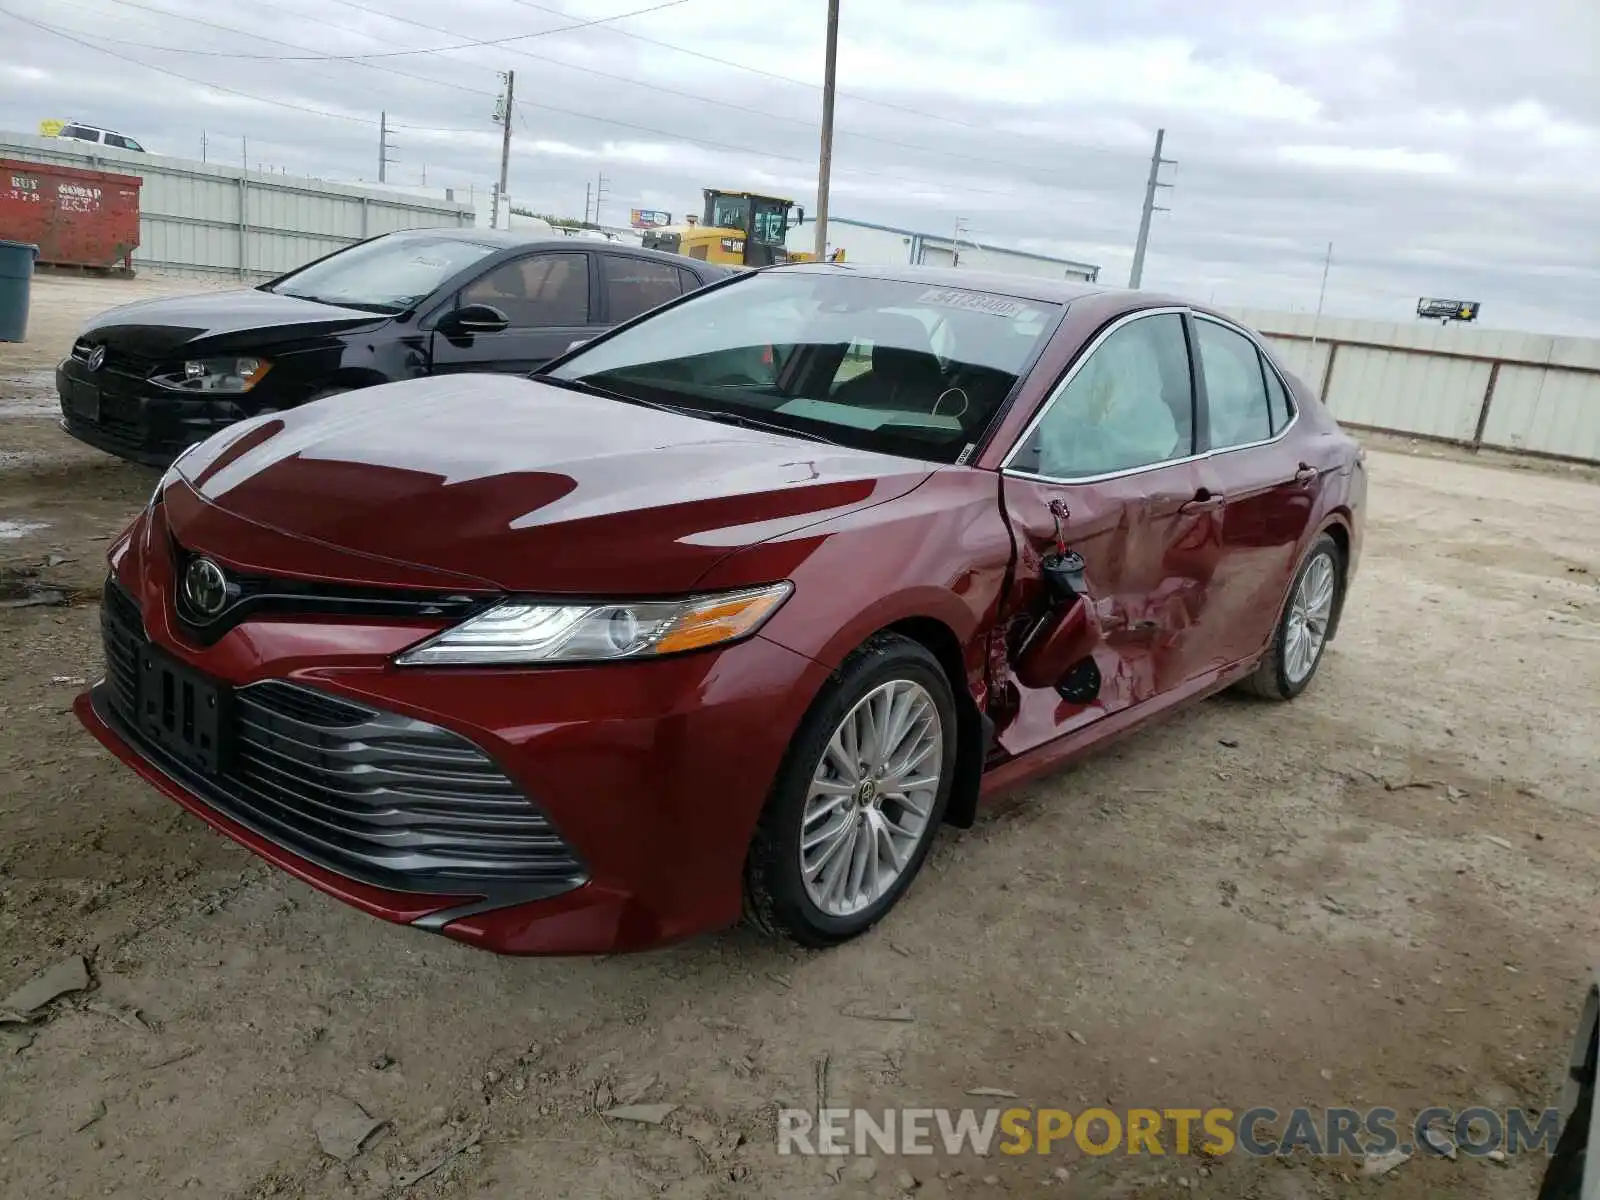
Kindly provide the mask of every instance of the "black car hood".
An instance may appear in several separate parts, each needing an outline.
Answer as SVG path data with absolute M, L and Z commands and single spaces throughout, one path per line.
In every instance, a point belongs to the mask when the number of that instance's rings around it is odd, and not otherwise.
M 392 318 L 388 316 L 252 289 L 240 289 L 142 301 L 112 309 L 94 319 L 80 334 L 80 339 L 144 358 L 159 359 L 179 352 L 250 351 L 327 334 L 348 332 L 366 326 L 378 327 Z

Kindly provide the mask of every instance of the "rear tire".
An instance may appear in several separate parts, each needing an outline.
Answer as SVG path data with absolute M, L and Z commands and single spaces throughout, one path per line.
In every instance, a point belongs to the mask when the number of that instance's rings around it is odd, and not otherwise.
M 835 945 L 865 933 L 898 902 L 922 866 L 948 803 L 956 768 L 958 716 L 950 684 L 936 657 L 920 644 L 897 634 L 879 633 L 853 652 L 818 696 L 795 734 L 759 821 L 746 859 L 744 887 L 746 919 L 764 933 L 815 948 Z
M 1343 556 L 1332 537 L 1322 533 L 1307 552 L 1291 584 L 1269 647 L 1254 673 L 1239 683 L 1239 689 L 1268 700 L 1294 700 L 1311 683 L 1321 663 L 1345 585 Z

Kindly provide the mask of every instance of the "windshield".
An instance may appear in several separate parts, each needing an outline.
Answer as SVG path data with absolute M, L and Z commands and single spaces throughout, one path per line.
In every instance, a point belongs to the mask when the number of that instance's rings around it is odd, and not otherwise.
M 575 354 L 548 373 L 550 378 L 582 383 L 649 404 L 665 404 L 711 418 L 757 421 L 844 444 L 933 461 L 954 462 L 975 443 L 1063 312 L 1064 306 L 968 290 L 816 271 L 764 272 L 690 298 Z
M 746 196 L 718 196 L 713 199 L 707 219 L 709 224 L 716 228 L 728 228 L 743 231 L 746 227 L 749 200 Z
M 409 309 L 433 293 L 439 285 L 462 269 L 493 252 L 494 247 L 456 238 L 411 235 L 379 238 L 358 244 L 268 285 L 264 289 L 278 294 L 382 312 L 398 312 Z

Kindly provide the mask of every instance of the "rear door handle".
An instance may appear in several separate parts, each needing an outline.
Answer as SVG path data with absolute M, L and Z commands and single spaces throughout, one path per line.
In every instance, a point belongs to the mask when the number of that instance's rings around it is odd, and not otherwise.
M 1302 462 L 1295 473 L 1294 480 L 1296 484 L 1303 487 L 1308 485 L 1318 478 L 1320 471 L 1306 463 Z
M 1215 511 L 1222 508 L 1224 503 L 1224 497 L 1220 494 L 1214 493 L 1204 488 L 1197 490 L 1193 498 L 1181 505 L 1179 511 L 1185 514 L 1195 514 L 1205 512 Z

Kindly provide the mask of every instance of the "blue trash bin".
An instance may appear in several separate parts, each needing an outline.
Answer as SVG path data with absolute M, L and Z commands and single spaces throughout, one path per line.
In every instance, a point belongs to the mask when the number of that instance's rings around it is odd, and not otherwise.
M 25 341 L 30 302 L 31 284 L 38 247 L 32 244 L 0 239 L 0 341 L 20 342 Z

